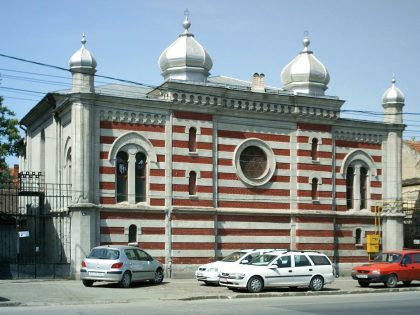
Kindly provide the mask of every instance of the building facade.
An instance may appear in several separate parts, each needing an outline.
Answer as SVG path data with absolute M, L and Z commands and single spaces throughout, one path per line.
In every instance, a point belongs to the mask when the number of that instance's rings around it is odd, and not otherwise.
M 344 270 L 356 263 L 367 261 L 366 236 L 378 231 L 373 210 L 377 205 L 382 207 L 381 219 L 382 249 L 402 248 L 401 164 L 403 95 L 394 82 L 382 97 L 385 122 L 372 122 L 340 118 L 340 110 L 345 101 L 325 94 L 330 78 L 327 68 L 309 51 L 309 38 L 303 40 L 303 49 L 282 71 L 283 88 L 266 87 L 263 74 L 254 73 L 250 82 L 222 76 L 213 77 L 209 75 L 213 62 L 209 54 L 190 32 L 190 23 L 187 16 L 183 24 L 184 32 L 160 55 L 159 62 L 164 82 L 155 88 L 138 85 L 114 84 L 94 86 L 97 61 L 86 48 L 86 38 L 82 39 L 82 47 L 69 59 L 73 80 L 71 90 L 48 93 L 20 122 L 27 128 L 26 154 L 21 160 L 20 170 L 39 171 L 45 173 L 45 182 L 72 184 L 71 227 L 71 246 L 72 276 L 77 277 L 81 260 L 93 246 L 101 244 L 136 244 L 165 263 L 169 275 L 193 270 L 197 265 L 221 257 L 234 250 L 244 248 L 288 248 L 298 250 L 317 250 L 325 252 Z

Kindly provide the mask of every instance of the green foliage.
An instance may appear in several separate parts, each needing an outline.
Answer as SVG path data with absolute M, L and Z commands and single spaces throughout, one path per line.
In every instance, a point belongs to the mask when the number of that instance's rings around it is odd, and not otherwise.
M 18 126 L 18 120 L 16 117 L 14 112 L 10 110 L 5 106 L 2 105 L 3 99 L 0 95 L 0 183 L 3 183 L 11 179 L 11 177 L 8 166 L 6 162 L 6 157 L 14 155 L 14 156 L 18 156 L 20 151 L 23 147 L 23 140 L 19 133 Z

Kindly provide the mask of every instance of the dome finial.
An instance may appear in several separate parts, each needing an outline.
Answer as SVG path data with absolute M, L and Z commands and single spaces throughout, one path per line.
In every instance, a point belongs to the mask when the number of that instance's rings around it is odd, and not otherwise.
M 83 31 L 82 35 L 82 39 L 81 42 L 83 46 L 87 43 L 85 42 L 87 42 L 85 33 Z
M 185 18 L 183 23 L 183 27 L 185 30 L 184 29 L 184 34 L 189 34 L 189 29 L 191 25 L 190 20 L 189 22 L 189 17 L 190 13 L 188 9 L 187 8 L 184 12 L 184 14 Z
M 392 80 L 391 81 L 394 86 L 396 82 L 395 75 L 395 74 L 392 75 Z
M 303 51 L 308 51 L 308 47 L 310 43 L 309 37 L 309 33 L 306 29 L 304 32 L 304 37 L 303 41 L 304 49 Z

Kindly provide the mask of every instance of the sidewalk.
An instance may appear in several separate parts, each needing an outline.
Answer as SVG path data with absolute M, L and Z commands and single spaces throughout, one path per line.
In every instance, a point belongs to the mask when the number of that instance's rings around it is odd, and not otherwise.
M 83 286 L 80 280 L 0 280 L 0 306 L 30 306 L 53 305 L 127 303 L 144 300 L 181 300 L 188 301 L 202 299 L 227 299 L 253 297 L 273 297 L 307 295 L 328 295 L 385 292 L 420 291 L 420 282 L 416 281 L 409 287 L 401 285 L 394 289 L 387 289 L 381 284 L 374 284 L 367 288 L 362 288 L 358 286 L 357 282 L 348 277 L 337 278 L 333 284 L 326 285 L 323 291 L 313 292 L 306 288 L 291 289 L 287 288 L 266 290 L 261 293 L 255 294 L 230 290 L 224 287 L 203 285 L 194 279 L 165 279 L 161 285 L 152 285 L 146 282 L 133 284 L 130 289 L 120 289 L 117 284 L 105 283 L 95 283 L 93 287 L 89 288 Z

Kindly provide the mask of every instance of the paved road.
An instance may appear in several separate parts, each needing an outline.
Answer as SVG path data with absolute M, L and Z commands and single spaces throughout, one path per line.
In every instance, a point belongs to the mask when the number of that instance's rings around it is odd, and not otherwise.
M 120 289 L 117 284 L 105 283 L 97 283 L 91 288 L 84 287 L 80 281 L 72 280 L 0 280 L 0 306 L 12 306 L 75 305 L 122 303 L 132 303 L 142 301 L 155 301 L 174 300 L 189 301 L 207 299 L 228 299 L 262 297 L 334 295 L 353 293 L 370 293 L 416 291 L 420 291 L 420 282 L 413 282 L 413 286 L 407 287 L 400 285 L 395 289 L 386 289 L 382 284 L 372 285 L 368 288 L 362 288 L 358 286 L 357 282 L 349 278 L 344 277 L 336 280 L 333 284 L 327 285 L 322 292 L 312 292 L 305 288 L 292 289 L 288 288 L 269 290 L 256 294 L 232 291 L 224 287 L 212 286 L 206 286 L 193 279 L 173 279 L 165 280 L 161 285 L 152 285 L 148 283 L 133 284 L 130 289 Z
M 419 305 L 418 292 L 383 292 L 376 294 L 359 294 L 345 295 L 338 295 L 286 296 L 267 298 L 259 298 L 237 299 L 183 301 L 177 300 L 147 300 L 128 303 L 123 303 L 72 305 L 53 305 L 49 306 L 9 307 L 0 308 L 0 314 L 17 315 L 90 315 L 94 314 L 107 315 L 123 314 L 128 315 L 146 314 L 151 315 L 176 315 L 180 314 L 201 315 L 210 314 L 225 315 L 242 315 L 246 314 L 259 315 L 265 314 L 286 315 L 328 315 L 332 314 L 349 315 L 359 314 L 380 315 L 393 314 L 391 315 L 418 314 Z

